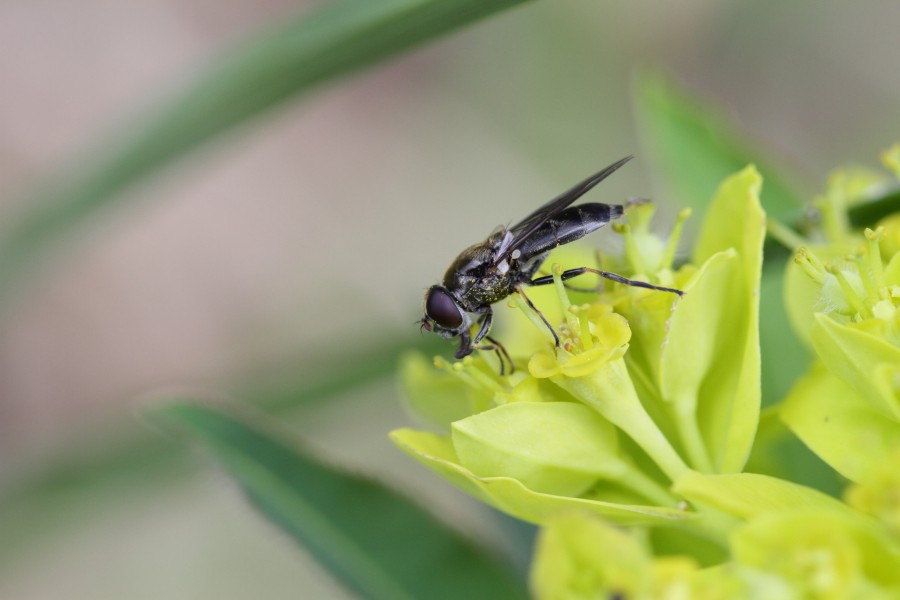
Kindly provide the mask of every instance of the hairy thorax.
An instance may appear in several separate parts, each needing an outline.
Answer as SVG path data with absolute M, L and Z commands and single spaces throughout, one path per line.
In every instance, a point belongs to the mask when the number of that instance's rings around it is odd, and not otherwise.
M 494 233 L 486 240 L 463 250 L 444 275 L 443 285 L 455 295 L 465 309 L 470 312 L 482 312 L 486 307 L 507 297 L 514 291 L 514 287 L 518 281 L 518 271 L 505 262 L 498 265 L 494 264 L 496 258 L 502 251 L 503 245 L 509 242 L 509 233 L 503 228 Z

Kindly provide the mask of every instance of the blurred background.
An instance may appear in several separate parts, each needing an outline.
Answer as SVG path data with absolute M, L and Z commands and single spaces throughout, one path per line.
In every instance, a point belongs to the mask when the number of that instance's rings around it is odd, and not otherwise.
M 494 529 L 507 526 L 392 448 L 385 433 L 408 422 L 389 366 L 398 349 L 417 344 L 422 295 L 463 247 L 482 239 L 498 224 L 511 222 L 598 168 L 632 152 L 638 157 L 591 198 L 614 202 L 630 195 L 668 201 L 641 153 L 629 93 L 636 68 L 656 68 L 729 114 L 772 160 L 785 164 L 813 194 L 832 167 L 849 162 L 874 164 L 877 152 L 899 139 L 900 83 L 896 68 L 900 4 L 886 0 L 855 4 L 806 0 L 789 3 L 714 1 L 620 3 L 578 0 L 527 3 L 315 91 L 256 118 L 124 194 L 132 197 L 55 246 L 31 277 L 22 279 L 0 321 L 0 599 L 91 598 L 247 598 L 265 581 L 266 598 L 349 597 L 288 540 L 257 517 L 223 476 L 149 429 L 136 413 L 161 390 L 176 387 L 289 407 L 300 390 L 314 400 L 282 417 L 315 451 L 353 470 L 377 474 L 521 564 L 528 551 L 499 541 Z M 0 221 L 27 209 L 25 198 L 53 172 L 91 162 L 96 151 L 240 41 L 316 3 L 300 1 L 102 0 L 6 0 L 0 11 Z M 333 385 L 343 372 L 361 374 L 359 385 Z

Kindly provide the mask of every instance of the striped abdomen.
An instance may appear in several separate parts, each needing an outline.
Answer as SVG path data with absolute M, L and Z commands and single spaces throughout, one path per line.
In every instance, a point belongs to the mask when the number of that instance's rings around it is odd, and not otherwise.
M 559 246 L 575 241 L 607 224 L 613 219 L 620 217 L 623 213 L 623 206 L 598 203 L 587 203 L 567 208 L 546 222 L 525 241 L 519 248 L 523 263 L 534 257 L 542 255 Z

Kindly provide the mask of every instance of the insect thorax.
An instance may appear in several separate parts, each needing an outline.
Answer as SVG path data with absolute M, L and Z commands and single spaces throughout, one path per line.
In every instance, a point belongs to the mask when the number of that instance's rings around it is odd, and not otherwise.
M 486 240 L 463 250 L 444 275 L 444 286 L 457 297 L 466 310 L 472 312 L 481 312 L 484 307 L 499 301 L 511 294 L 518 279 L 518 271 L 514 269 L 499 270 L 494 263 L 507 232 L 503 230 L 494 233 Z

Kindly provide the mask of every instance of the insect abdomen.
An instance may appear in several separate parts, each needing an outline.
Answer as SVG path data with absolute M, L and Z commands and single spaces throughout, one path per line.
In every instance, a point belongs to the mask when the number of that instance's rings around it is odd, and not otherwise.
M 613 219 L 620 217 L 623 213 L 623 206 L 598 203 L 588 203 L 568 208 L 546 222 L 525 242 L 520 247 L 522 257 L 526 260 L 531 257 L 546 253 L 556 247 L 572 242 L 605 225 Z

